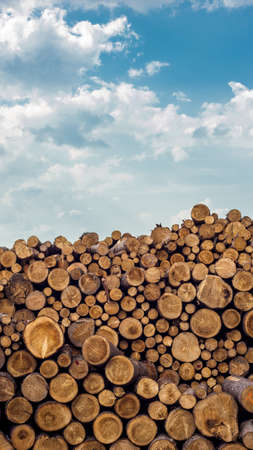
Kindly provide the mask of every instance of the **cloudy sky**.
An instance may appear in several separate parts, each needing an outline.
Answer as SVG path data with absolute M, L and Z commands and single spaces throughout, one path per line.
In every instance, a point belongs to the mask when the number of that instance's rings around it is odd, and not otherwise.
M 116 229 L 136 235 L 147 233 L 158 223 L 169 226 L 187 217 L 194 203 L 205 202 L 223 217 L 230 208 L 239 208 L 244 215 L 253 215 L 252 173 L 253 165 L 253 0 L 0 0 L 0 209 L 0 245 L 11 246 L 16 239 L 36 234 L 42 240 L 51 240 L 61 233 L 73 241 L 84 231 L 97 231 L 102 239 Z

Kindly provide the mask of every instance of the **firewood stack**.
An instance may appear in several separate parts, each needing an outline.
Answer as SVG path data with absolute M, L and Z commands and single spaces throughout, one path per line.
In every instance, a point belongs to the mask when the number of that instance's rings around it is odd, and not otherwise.
M 75 450 L 123 450 L 145 448 L 152 450 L 206 450 L 217 449 L 228 450 L 253 449 L 253 343 L 253 222 L 249 216 L 242 217 L 239 210 L 233 208 L 223 220 L 205 205 L 199 203 L 191 210 L 191 218 L 169 228 L 158 224 L 150 234 L 137 237 L 116 230 L 101 242 L 97 233 L 85 233 L 73 244 L 61 235 L 53 242 L 41 242 L 37 236 L 16 240 L 12 249 L 0 248 L 0 449 Z

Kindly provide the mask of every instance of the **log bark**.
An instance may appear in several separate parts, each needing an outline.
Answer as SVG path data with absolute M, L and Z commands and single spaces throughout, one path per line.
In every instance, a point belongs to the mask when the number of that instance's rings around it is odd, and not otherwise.
M 243 377 L 235 376 L 230 376 L 225 379 L 222 385 L 223 390 L 234 396 L 233 397 L 239 402 L 241 406 L 249 412 L 253 413 L 253 381 Z

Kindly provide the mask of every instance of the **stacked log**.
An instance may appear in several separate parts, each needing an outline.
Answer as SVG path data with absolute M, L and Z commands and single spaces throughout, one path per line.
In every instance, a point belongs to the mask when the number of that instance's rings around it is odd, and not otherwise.
M 97 233 L 85 233 L 72 244 L 63 236 L 59 236 L 52 242 L 41 242 L 37 236 L 17 240 L 11 249 L 0 247 L 0 449 L 103 449 L 131 449 L 146 448 L 150 450 L 167 449 L 253 449 L 253 344 L 253 221 L 236 209 L 230 210 L 225 218 L 220 218 L 205 205 L 199 204 L 192 207 L 191 218 L 169 228 L 158 224 L 150 234 L 137 237 L 117 230 L 100 242 Z

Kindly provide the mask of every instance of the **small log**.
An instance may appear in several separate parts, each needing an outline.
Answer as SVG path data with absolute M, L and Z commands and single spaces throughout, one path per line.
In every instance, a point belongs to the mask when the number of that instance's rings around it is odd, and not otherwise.
M 245 447 L 241 444 L 238 442 L 234 443 L 228 444 L 223 444 L 218 447 L 218 450 L 246 450 L 246 447 Z
M 78 392 L 78 386 L 76 381 L 72 376 L 67 373 L 60 373 L 54 378 L 50 381 L 49 388 L 49 393 L 51 397 L 55 400 L 60 403 L 66 403 L 71 401 L 77 396 Z
M 116 347 L 118 346 L 119 342 L 119 340 L 117 332 L 110 327 L 106 325 L 101 325 L 103 326 L 100 326 L 96 333 L 96 334 L 104 337 Z
M 105 368 L 105 374 L 107 378 L 112 384 L 117 385 L 125 385 L 135 381 L 138 377 L 145 376 L 152 378 L 156 378 L 156 371 L 152 363 L 139 362 L 135 360 L 129 358 L 123 355 L 116 355 L 109 360 Z
M 29 449 L 33 446 L 35 439 L 35 432 L 33 428 L 30 425 L 26 424 L 22 424 L 14 427 L 13 428 L 10 435 L 11 441 L 16 450 L 25 450 Z M 5 450 L 5 447 L 0 447 L 4 450 Z
M 136 386 L 136 393 L 141 397 L 145 399 L 150 399 L 155 398 L 158 393 L 159 388 L 158 383 L 154 380 L 150 378 L 146 377 L 142 377 L 137 381 Z
M 168 276 L 170 284 L 170 285 L 174 287 L 179 287 L 182 282 L 186 282 L 190 280 L 190 270 L 188 265 L 184 262 L 176 262 L 170 267 Z
M 110 450 L 140 450 L 140 447 L 137 447 L 131 443 L 128 439 L 120 439 L 114 443 L 110 446 Z
M 48 393 L 48 385 L 44 377 L 39 374 L 40 373 L 33 372 L 25 377 L 23 381 L 22 380 L 21 389 L 22 395 L 30 401 L 33 402 L 40 402 L 45 399 Z
M 26 297 L 25 302 L 26 308 L 33 311 L 38 311 L 45 307 L 46 301 L 45 295 L 42 292 L 38 290 L 34 290 Z
M 27 273 L 28 279 L 33 283 L 42 283 L 47 279 L 48 273 L 48 269 L 44 261 L 35 261 L 29 265 Z
M 194 334 L 203 338 L 210 338 L 216 336 L 219 332 L 221 328 L 221 321 L 219 315 L 214 311 L 207 308 L 203 308 L 196 311 L 192 316 L 190 321 L 190 325 L 192 330 Z
M 37 437 L 34 445 L 33 450 L 68 450 L 68 446 L 65 440 L 60 436 L 55 436 L 51 437 L 47 435 L 43 434 Z
M 191 211 L 191 216 L 194 222 L 199 223 L 204 222 L 205 218 L 208 216 L 210 216 L 210 212 L 209 207 L 203 204 L 198 204 L 194 206 Z
M 71 376 L 77 380 L 80 380 L 84 378 L 88 375 L 89 369 L 87 362 L 88 361 L 85 361 L 81 354 L 73 357 L 73 359 L 68 369 Z
M 68 328 L 68 336 L 71 343 L 76 347 L 82 347 L 83 344 L 88 337 L 93 335 L 95 331 L 95 324 L 93 319 L 86 318 L 82 318 L 71 324 Z
M 247 449 L 253 449 L 253 420 L 251 419 L 252 420 L 248 420 L 241 423 L 240 432 L 240 436 L 242 440 L 243 443 Z
M 168 415 L 168 410 L 167 406 L 163 403 L 159 401 L 152 401 L 148 406 L 148 413 L 151 418 L 152 419 L 156 421 L 161 421 L 166 419 Z
M 244 315 L 243 320 L 243 328 L 245 333 L 251 338 L 253 338 L 253 310 L 250 310 Z
M 66 405 L 52 401 L 48 401 L 39 405 L 35 413 L 35 421 L 38 426 L 41 430 L 49 432 L 53 431 L 57 431 L 61 429 L 66 427 L 70 422 L 72 417 L 70 409 Z
M 94 366 L 99 366 L 103 365 L 114 355 L 121 354 L 120 350 L 112 345 L 109 341 L 102 336 L 96 335 L 90 336 L 84 341 L 82 348 L 82 353 L 85 360 L 90 364 Z
M 19 350 L 15 352 L 8 358 L 7 365 L 7 369 L 10 374 L 14 377 L 18 377 L 26 375 L 33 372 L 35 370 L 37 363 L 35 359 L 30 353 L 25 350 Z
M 64 430 L 63 432 L 64 438 L 68 444 L 72 445 L 76 445 L 81 444 L 84 440 L 86 436 L 86 432 L 84 427 L 81 423 L 76 421 L 71 421 Z
M 226 309 L 222 314 L 222 321 L 226 328 L 232 329 L 237 327 L 240 323 L 241 321 L 241 317 L 240 313 L 236 310 L 232 308 L 228 309 Z
M 14 380 L 8 373 L 4 372 L 0 372 L 0 402 L 5 402 L 9 400 L 14 396 L 16 388 L 15 382 Z
M 197 401 L 194 390 L 191 388 L 189 388 L 184 391 L 179 399 L 179 403 L 182 408 L 185 409 L 193 409 L 197 402 Z
M 181 408 L 176 408 L 170 412 L 165 422 L 165 429 L 168 435 L 173 439 L 177 441 L 182 441 L 190 438 L 193 434 L 195 430 L 195 425 L 193 415 L 188 411 Z
M 83 384 L 83 386 L 86 392 L 87 392 L 90 394 L 97 394 L 103 390 L 105 386 L 105 384 L 104 379 L 101 374 L 94 372 L 92 372 L 88 374 L 88 376 L 84 379 Z
M 197 294 L 197 299 L 209 307 L 213 309 L 218 308 L 224 308 L 231 302 L 232 298 L 232 289 L 229 284 L 224 281 L 223 279 L 218 276 L 214 275 L 207 275 L 204 280 L 200 283 Z
M 238 271 L 234 276 L 232 280 L 233 287 L 239 291 L 250 291 L 253 287 L 253 274 L 250 272 L 245 271 L 241 270 L 242 271 Z
M 45 378 L 53 378 L 53 377 L 58 374 L 59 368 L 57 364 L 54 360 L 49 359 L 42 362 L 39 371 L 40 369 L 40 374 Z
M 122 336 L 126 339 L 131 340 L 135 340 L 139 338 L 142 334 L 143 328 L 141 322 L 135 318 L 131 317 L 130 317 L 121 321 L 119 328 L 119 331 Z
M 9 281 L 5 288 L 5 292 L 8 299 L 17 304 L 24 304 L 25 302 L 26 297 L 30 294 L 33 289 L 32 284 L 29 280 L 25 279 L 23 275 L 19 273 L 13 274 Z
M 108 408 L 113 406 L 115 404 L 116 398 L 115 394 L 111 390 L 107 389 L 103 389 L 98 395 L 98 400 L 101 406 L 106 407 Z
M 81 394 L 76 397 L 72 402 L 71 407 L 72 412 L 76 419 L 83 423 L 91 422 L 92 421 L 96 418 L 100 411 L 100 407 L 99 403 L 97 399 L 94 395 L 88 394 L 84 393 L 86 394 Z
M 199 358 L 201 351 L 197 337 L 192 333 L 188 332 L 184 332 L 179 334 L 174 338 L 172 348 L 172 355 L 178 360 L 184 362 L 191 362 L 196 360 Z
M 122 418 L 126 419 L 130 419 L 138 415 L 140 408 L 140 401 L 136 395 L 132 393 L 127 393 L 117 400 L 115 404 L 115 412 Z
M 247 375 L 250 369 L 250 366 L 246 358 L 245 358 L 241 356 L 237 356 L 237 357 L 229 361 L 229 373 L 230 375 L 241 376 L 243 377 Z
M 160 434 L 151 442 L 148 448 L 148 450 L 177 450 L 177 446 L 175 441 L 167 436 L 162 434 Z
M 226 442 L 234 441 L 237 437 L 239 432 L 237 418 L 238 407 L 236 402 L 232 396 L 224 391 L 220 393 L 211 394 L 206 398 L 198 402 L 193 411 L 196 425 L 198 429 L 204 436 L 211 437 L 216 437 Z
M 76 308 L 80 303 L 82 298 L 80 290 L 77 286 L 72 285 L 68 285 L 61 293 L 61 301 L 63 305 L 67 308 Z
M 50 272 L 48 276 L 48 283 L 51 288 L 56 291 L 62 291 L 69 285 L 70 277 L 68 271 L 63 268 L 53 268 Z
M 174 383 L 168 383 L 167 384 L 166 379 L 161 379 L 161 377 L 158 381 L 159 387 L 159 391 L 158 396 L 160 401 L 166 405 L 172 405 L 176 403 L 179 399 L 181 395 L 181 393 L 178 388 Z
M 29 420 L 33 412 L 33 408 L 31 404 L 26 398 L 19 396 L 17 396 L 8 401 L 5 407 L 5 413 L 8 420 L 14 423 L 21 424 L 22 424 Z
M 235 397 L 242 407 L 247 411 L 253 413 L 253 381 L 243 377 L 235 376 L 228 376 L 224 381 L 222 385 L 223 390 L 228 393 Z
M 157 426 L 155 422 L 151 418 L 146 415 L 139 415 L 130 420 L 127 424 L 126 431 L 129 440 L 133 443 L 138 446 L 146 446 L 151 443 L 154 439 L 157 433 Z
M 215 450 L 213 443 L 209 440 L 197 434 L 194 434 L 190 439 L 185 442 L 182 448 L 182 450 Z
M 24 331 L 24 340 L 27 348 L 35 357 L 45 359 L 53 354 L 63 345 L 64 341 L 64 336 L 62 330 L 58 324 L 53 320 L 48 317 L 37 317 L 34 321 L 29 323 L 26 327 Z
M 158 309 L 162 317 L 164 317 L 167 319 L 175 319 L 179 317 L 181 315 L 182 311 L 182 302 L 180 298 L 176 295 L 169 293 L 164 293 L 159 299 L 157 303 L 158 303 Z
M 113 413 L 109 412 L 104 412 L 97 416 L 93 424 L 93 431 L 95 436 L 98 441 L 104 444 L 110 444 L 118 440 L 121 435 L 123 431 L 123 425 L 121 420 L 118 416 Z

